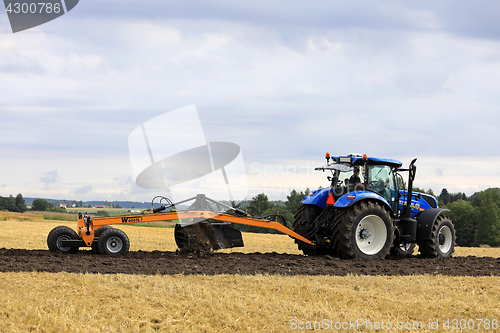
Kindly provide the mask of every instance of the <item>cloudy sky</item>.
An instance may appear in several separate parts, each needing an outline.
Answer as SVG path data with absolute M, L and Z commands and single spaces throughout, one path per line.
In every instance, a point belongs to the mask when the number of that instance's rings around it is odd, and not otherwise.
M 240 145 L 248 176 L 248 198 L 265 191 L 272 199 L 284 198 L 292 188 L 302 189 L 328 185 L 324 174 L 314 172 L 313 167 L 324 163 L 324 154 L 366 153 L 371 156 L 398 159 L 406 165 L 418 156 L 416 186 L 470 194 L 486 188 L 500 186 L 500 155 L 498 151 L 500 114 L 500 3 L 496 1 L 251 1 L 178 1 L 82 0 L 71 12 L 51 22 L 13 35 L 5 10 L 0 9 L 0 196 L 21 193 L 27 197 L 87 200 L 148 200 L 162 191 L 143 189 L 136 185 L 129 155 L 128 136 L 141 124 L 168 111 L 195 104 L 207 142 L 231 142 Z M 176 145 L 169 139 L 164 145 Z

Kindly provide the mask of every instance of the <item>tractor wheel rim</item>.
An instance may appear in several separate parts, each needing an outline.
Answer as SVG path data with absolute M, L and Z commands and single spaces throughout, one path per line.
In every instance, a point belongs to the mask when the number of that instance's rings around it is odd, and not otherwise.
M 120 237 L 114 236 L 110 236 L 106 242 L 106 246 L 107 250 L 111 253 L 119 253 L 123 247 L 123 242 Z
M 58 250 L 62 251 L 60 252 L 65 252 L 70 250 L 72 248 L 70 247 L 63 247 L 61 244 L 62 241 L 65 240 L 72 240 L 70 239 L 72 238 L 67 235 L 62 235 L 58 237 L 56 242 Z
M 374 255 L 378 253 L 384 246 L 386 242 L 387 238 L 387 230 L 384 222 L 379 216 L 373 215 L 368 215 L 361 220 L 358 225 L 356 229 L 356 244 L 361 252 L 367 255 Z
M 442 253 L 446 253 L 451 249 L 452 243 L 452 234 L 451 229 L 447 226 L 443 226 L 439 231 L 438 235 L 438 239 L 439 245 L 438 243 L 439 248 Z

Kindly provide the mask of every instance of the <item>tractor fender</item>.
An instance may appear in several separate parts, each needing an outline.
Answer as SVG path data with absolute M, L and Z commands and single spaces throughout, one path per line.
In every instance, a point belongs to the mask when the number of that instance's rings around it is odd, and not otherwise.
M 448 209 L 436 208 L 427 209 L 416 216 L 417 222 L 417 227 L 416 240 L 427 240 L 431 239 L 432 233 L 432 229 L 435 221 L 440 214 L 444 211 L 449 211 Z
M 373 199 L 379 202 L 388 209 L 392 217 L 394 216 L 393 210 L 387 201 L 387 200 L 377 193 L 369 191 L 357 191 L 351 192 L 346 194 L 341 197 L 335 202 L 334 207 L 341 208 L 349 207 L 359 201 L 369 199 Z
M 315 205 L 321 208 L 321 209 L 325 209 L 326 207 L 326 201 L 331 190 L 330 188 L 322 188 L 324 189 L 320 189 L 312 191 L 309 195 L 305 196 L 301 202 L 302 204 Z

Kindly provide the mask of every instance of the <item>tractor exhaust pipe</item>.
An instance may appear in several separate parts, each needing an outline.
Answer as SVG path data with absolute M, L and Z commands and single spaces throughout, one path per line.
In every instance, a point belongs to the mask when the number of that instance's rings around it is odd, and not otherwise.
M 411 218 L 411 212 L 412 192 L 413 182 L 415 178 L 416 174 L 416 166 L 414 165 L 417 159 L 416 157 L 410 164 L 409 169 L 408 189 L 407 194 L 407 203 L 405 207 L 405 210 L 403 215 L 407 218 Z
M 408 171 L 409 171 L 408 185 L 407 196 L 407 200 L 406 204 L 403 209 L 403 212 L 401 217 L 401 221 L 404 226 L 404 232 L 405 236 L 404 238 L 405 242 L 411 243 L 416 241 L 417 226 L 417 221 L 411 217 L 412 213 L 412 207 L 411 207 L 413 191 L 412 190 L 413 186 L 413 182 L 415 178 L 416 172 L 416 166 L 413 164 L 417 161 L 416 157 L 410 164 Z

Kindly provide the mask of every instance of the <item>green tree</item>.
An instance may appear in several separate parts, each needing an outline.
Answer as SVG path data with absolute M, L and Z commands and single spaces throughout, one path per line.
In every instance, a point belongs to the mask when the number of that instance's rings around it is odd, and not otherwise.
M 15 198 L 11 195 L 8 197 L 0 197 L 0 210 L 7 210 L 13 212 L 18 212 L 19 210 L 17 206 L 16 205 Z
M 486 244 L 492 246 L 496 246 L 500 245 L 500 209 L 491 197 L 489 198 L 485 198 L 475 210 L 476 217 L 477 221 L 477 227 L 474 239 L 473 245 L 478 246 L 482 244 Z
M 51 208 L 52 208 L 53 205 L 49 202 L 43 199 L 35 199 L 32 204 L 32 210 L 35 211 L 45 211 Z
M 475 207 L 473 207 L 471 203 L 463 201 L 457 201 L 451 204 L 447 207 L 450 211 L 449 216 L 453 222 L 456 230 L 456 234 L 457 238 L 456 242 L 458 246 L 468 247 L 473 245 L 474 239 L 475 237 L 477 224 Z
M 101 211 L 97 211 L 96 214 L 97 216 L 104 217 L 109 217 L 109 216 L 108 212 L 104 211 L 105 210 L 99 210 Z
M 413 185 L 412 191 L 415 192 L 425 193 L 425 190 L 421 188 L 414 186 Z
M 248 211 L 250 215 L 255 216 L 261 216 L 265 212 L 272 207 L 272 204 L 264 193 L 262 193 L 252 198 L 252 199 L 248 207 Z
M 446 188 L 443 188 L 441 192 L 441 193 L 438 198 L 442 203 L 443 205 L 447 205 L 449 201 L 449 193 Z
M 310 193 L 310 191 L 308 187 L 304 192 L 298 192 L 294 189 L 287 198 L 287 202 L 285 204 L 288 211 L 294 215 L 298 210 L 302 204 L 301 203 L 302 199 Z
M 485 190 L 474 194 L 474 195 L 470 197 L 473 198 L 472 203 L 475 207 L 479 207 L 484 201 L 492 200 L 496 205 L 500 207 L 500 189 L 498 188 L 489 188 Z
M 474 207 L 474 217 L 476 225 L 476 230 L 473 245 L 476 246 L 483 244 L 494 246 L 500 245 L 500 189 L 496 188 L 490 188 L 480 192 L 478 192 L 471 196 L 472 200 L 472 204 Z
M 436 196 L 432 189 L 430 189 L 425 192 L 426 193 L 435 197 L 436 197 Z
M 20 193 L 16 196 L 15 201 L 15 205 L 17 208 L 19 212 L 24 212 L 28 209 L 27 208 L 25 204 L 25 201 L 22 195 Z

